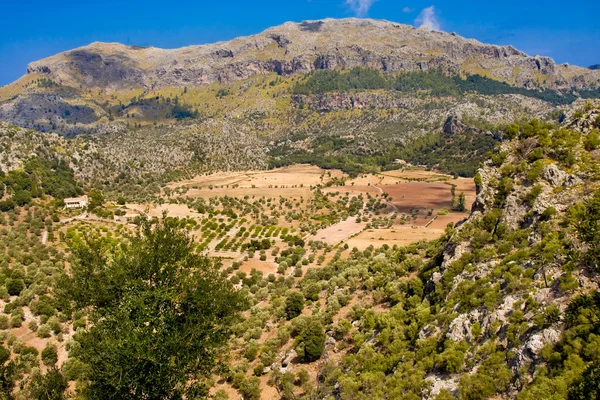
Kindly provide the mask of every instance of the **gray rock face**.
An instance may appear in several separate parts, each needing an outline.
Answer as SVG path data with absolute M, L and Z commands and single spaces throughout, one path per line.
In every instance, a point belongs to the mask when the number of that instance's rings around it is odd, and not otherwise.
M 554 88 L 587 87 L 600 82 L 600 72 L 592 70 L 568 66 L 556 66 L 551 59 L 544 57 L 530 57 L 510 46 L 492 46 L 458 36 L 384 21 L 352 18 L 337 20 L 307 21 L 300 23 L 287 23 L 267 30 L 257 35 L 235 39 L 227 42 L 169 50 L 154 48 L 144 48 L 111 43 L 96 43 L 29 64 L 28 74 L 40 74 L 64 83 L 70 82 L 85 87 L 104 87 L 111 88 L 141 86 L 151 89 L 163 87 L 197 87 L 216 82 L 226 83 L 259 74 L 276 73 L 284 75 L 309 72 L 316 69 L 367 67 L 388 71 L 420 71 L 434 69 L 455 73 L 475 73 L 473 67 L 484 68 L 496 78 L 524 87 L 533 87 L 540 74 L 546 75 L 546 86 Z
M 291 350 L 290 352 L 286 354 L 284 358 L 282 359 L 281 364 L 283 368 L 287 368 L 292 361 L 297 355 L 296 351 L 295 350 Z
M 555 164 L 551 164 L 546 166 L 542 174 L 543 178 L 547 180 L 551 185 L 556 186 L 562 186 L 567 179 L 567 174 L 559 169 Z
M 445 122 L 443 128 L 444 133 L 451 135 L 464 132 L 467 127 L 460 121 L 458 117 L 454 115 L 450 115 Z
M 574 175 L 570 175 L 565 172 L 561 170 L 554 164 L 551 164 L 546 166 L 543 172 L 542 177 L 548 181 L 551 185 L 556 187 L 561 186 L 573 186 L 577 184 L 581 181 L 579 178 Z

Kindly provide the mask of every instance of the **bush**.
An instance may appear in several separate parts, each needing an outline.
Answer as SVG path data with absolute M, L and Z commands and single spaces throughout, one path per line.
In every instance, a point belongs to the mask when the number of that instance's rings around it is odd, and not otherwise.
M 584 146 L 587 151 L 592 151 L 598 149 L 600 146 L 600 135 L 597 130 L 593 130 L 588 133 L 588 134 L 584 139 Z
M 81 361 L 75 358 L 68 358 L 62 365 L 62 371 L 67 379 L 71 381 L 80 380 L 84 380 L 89 370 L 89 367 Z
M 55 365 L 58 360 L 58 358 L 57 349 L 55 345 L 51 344 L 47 344 L 45 348 L 42 350 L 41 357 L 43 363 L 47 366 L 51 366 Z
M 22 319 L 21 315 L 13 315 L 10 320 L 10 327 L 13 328 L 18 328 L 22 326 Z
M 9 320 L 7 316 L 5 315 L 0 315 L 0 329 L 3 330 L 8 329 L 9 327 Z
M 323 353 L 325 345 L 326 336 L 322 324 L 316 320 L 311 320 L 296 339 L 296 344 L 295 348 L 300 358 L 305 362 L 312 362 L 318 360 Z
M 265 367 L 264 366 L 262 363 L 258 363 L 260 364 L 256 365 L 253 371 L 254 375 L 257 376 L 262 376 L 264 372 Z
M 52 368 L 44 375 L 38 372 L 33 374 L 31 377 L 27 390 L 29 398 L 44 400 L 61 400 L 65 398 L 64 393 L 68 386 L 66 377 L 56 368 Z
M 38 337 L 43 338 L 49 338 L 51 335 L 51 329 L 48 325 L 44 324 L 45 325 L 41 325 L 36 332 Z
M 600 398 L 600 363 L 596 362 L 586 368 L 582 375 L 573 383 L 569 389 L 568 396 L 568 400 L 594 400 Z
M 10 296 L 18 296 L 25 287 L 24 281 L 21 279 L 8 279 L 6 282 L 6 288 Z
M 285 309 L 285 314 L 288 320 L 290 320 L 300 315 L 304 307 L 304 296 L 297 292 L 293 292 L 286 298 Z
M 528 171 L 526 173 L 526 177 L 528 181 L 532 183 L 536 182 L 542 173 L 545 165 L 543 160 L 538 160 L 534 162 L 533 162 L 530 167 Z

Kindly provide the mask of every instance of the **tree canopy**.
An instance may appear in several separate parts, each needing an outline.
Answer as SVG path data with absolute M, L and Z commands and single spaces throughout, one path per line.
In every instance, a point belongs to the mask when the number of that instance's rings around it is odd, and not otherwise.
M 69 276 L 62 278 L 60 296 L 67 308 L 91 309 L 91 327 L 74 336 L 77 343 L 70 355 L 89 365 L 89 383 L 84 390 L 85 397 L 91 399 L 123 398 L 172 399 L 203 397 L 207 391 L 202 379 L 211 372 L 230 334 L 230 327 L 237 314 L 244 306 L 244 298 L 219 271 L 217 265 L 194 251 L 193 242 L 177 219 L 165 218 L 163 222 L 141 221 L 138 232 L 119 244 L 100 239 L 90 239 L 76 246 L 74 253 L 76 257 Z

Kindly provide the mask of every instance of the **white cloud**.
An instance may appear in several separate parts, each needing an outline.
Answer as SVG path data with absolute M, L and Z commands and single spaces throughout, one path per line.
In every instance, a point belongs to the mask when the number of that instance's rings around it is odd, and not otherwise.
M 441 26 L 436 15 L 436 11 L 434 6 L 430 6 L 422 10 L 418 17 L 415 20 L 415 25 L 421 27 L 423 26 L 435 31 L 441 31 Z
M 369 10 L 376 0 L 346 0 L 345 4 L 354 12 L 357 17 L 362 17 L 366 16 Z
M 403 13 L 410 13 L 414 11 L 414 9 L 409 7 L 404 7 L 402 10 Z

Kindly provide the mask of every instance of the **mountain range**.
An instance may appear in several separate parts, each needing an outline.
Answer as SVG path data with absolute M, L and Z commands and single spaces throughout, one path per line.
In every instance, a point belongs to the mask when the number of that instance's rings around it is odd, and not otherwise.
M 533 92 L 545 90 L 567 95 L 566 102 L 573 101 L 577 96 L 596 97 L 600 86 L 600 71 L 563 64 L 558 66 L 551 58 L 538 56 L 532 57 L 510 46 L 488 45 L 450 33 L 439 32 L 385 21 L 362 19 L 325 20 L 296 23 L 289 22 L 252 36 L 238 38 L 231 41 L 169 50 L 98 42 L 31 63 L 22 78 L 0 89 L 0 118 L 23 126 L 69 134 L 104 131 L 111 122 L 135 114 L 136 124 L 171 122 L 178 113 L 156 105 L 147 105 L 151 100 L 176 97 L 188 106 L 216 119 L 214 103 L 222 96 L 207 98 L 208 91 L 227 95 L 240 82 L 246 91 L 258 77 L 276 77 L 291 87 L 294 81 L 315 71 L 365 68 L 389 75 L 435 71 L 448 76 L 477 76 Z M 145 109 L 136 110 L 134 100 L 147 102 Z M 287 98 L 290 94 L 287 90 L 268 97 Z M 258 104 L 265 100 L 255 92 L 251 101 Z

